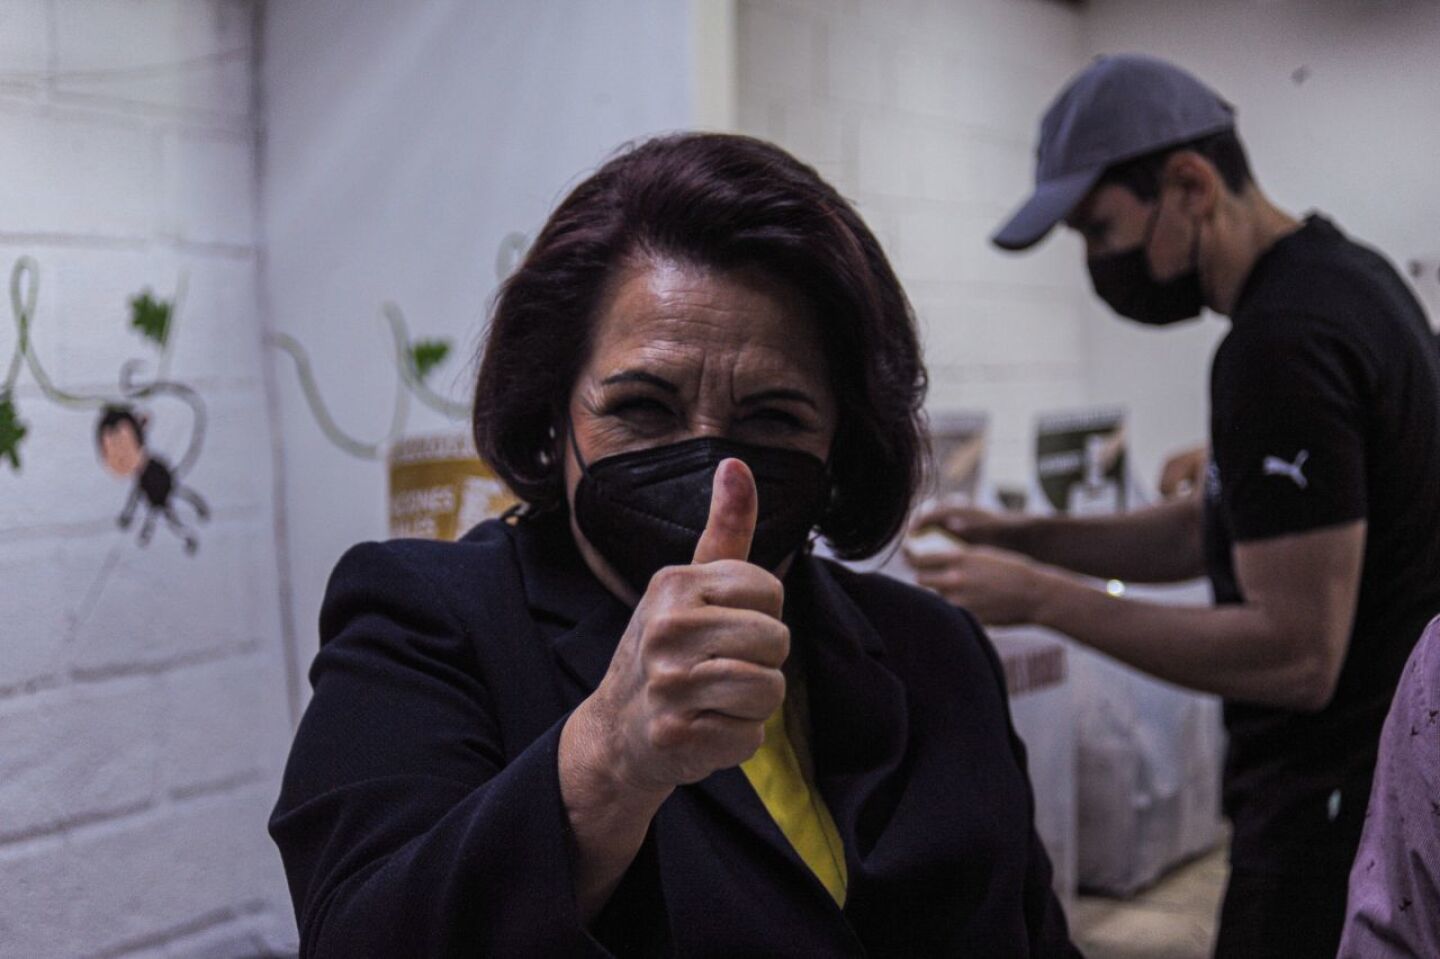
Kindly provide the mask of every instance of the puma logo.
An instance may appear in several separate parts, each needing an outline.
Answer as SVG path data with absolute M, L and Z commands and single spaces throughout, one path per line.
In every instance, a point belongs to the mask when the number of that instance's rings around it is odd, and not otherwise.
M 1292 463 L 1275 456 L 1266 456 L 1262 464 L 1264 475 L 1285 476 L 1294 481 L 1299 488 L 1304 489 L 1308 488 L 1308 480 L 1303 473 L 1303 467 L 1309 457 L 1309 450 L 1302 450 Z

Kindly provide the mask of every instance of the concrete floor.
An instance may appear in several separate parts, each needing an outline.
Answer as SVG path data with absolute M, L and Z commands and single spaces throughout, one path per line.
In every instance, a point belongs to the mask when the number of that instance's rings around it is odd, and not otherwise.
M 1080 895 L 1069 915 L 1074 940 L 1088 959 L 1210 959 L 1217 913 L 1228 872 L 1225 844 L 1170 874 L 1150 889 L 1129 900 Z

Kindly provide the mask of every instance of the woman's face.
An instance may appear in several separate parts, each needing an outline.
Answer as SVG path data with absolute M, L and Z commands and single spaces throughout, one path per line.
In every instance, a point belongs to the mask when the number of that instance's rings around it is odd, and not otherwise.
M 696 437 L 716 437 L 803 451 L 827 461 L 836 426 L 836 405 L 816 318 L 801 294 L 753 269 L 719 272 L 661 258 L 643 258 L 615 277 L 599 307 L 590 355 L 580 371 L 570 396 L 569 415 L 577 446 L 588 465 L 622 452 L 676 443 Z M 573 504 L 581 469 L 566 442 L 564 472 L 575 538 L 592 570 L 616 593 L 629 594 L 575 526 Z

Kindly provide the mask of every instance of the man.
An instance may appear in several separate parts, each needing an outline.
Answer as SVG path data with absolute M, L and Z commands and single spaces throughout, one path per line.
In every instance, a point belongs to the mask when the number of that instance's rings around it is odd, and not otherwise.
M 1254 183 L 1229 105 L 1198 80 L 1170 64 L 1136 55 L 1098 59 L 1063 91 L 1042 120 L 1035 193 L 993 238 L 1005 250 L 1030 248 L 1062 220 L 1084 237 L 1094 289 L 1118 314 L 1159 326 L 1195 317 L 1204 305 L 1232 320 L 1211 367 L 1211 461 L 1203 496 L 1183 496 L 1135 513 L 1105 518 L 1004 518 L 973 510 L 943 509 L 919 518 L 918 525 L 939 525 L 963 541 L 947 552 L 913 557 L 921 581 L 993 623 L 1040 623 L 1162 679 L 1223 696 L 1230 744 L 1225 773 L 1225 808 L 1233 824 L 1230 884 L 1222 907 L 1216 954 L 1228 958 L 1334 956 L 1344 914 L 1347 875 L 1358 844 L 1383 721 L 1405 660 L 1426 622 L 1440 610 L 1440 354 L 1421 308 L 1390 265 L 1318 215 L 1299 221 L 1273 205 Z M 1217 598 L 1214 608 L 1171 607 L 1112 597 L 1075 575 L 1150 582 L 1182 580 L 1208 572 Z

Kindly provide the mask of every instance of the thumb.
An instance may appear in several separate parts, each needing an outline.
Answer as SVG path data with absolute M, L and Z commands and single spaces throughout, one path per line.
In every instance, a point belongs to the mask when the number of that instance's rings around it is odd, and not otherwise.
M 747 560 L 757 521 L 758 494 L 752 472 L 743 461 L 732 458 L 721 461 L 716 470 L 708 521 L 694 552 L 693 563 L 700 564 L 726 559 Z

